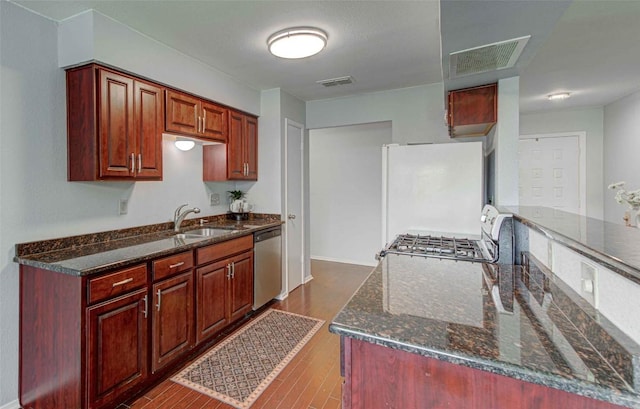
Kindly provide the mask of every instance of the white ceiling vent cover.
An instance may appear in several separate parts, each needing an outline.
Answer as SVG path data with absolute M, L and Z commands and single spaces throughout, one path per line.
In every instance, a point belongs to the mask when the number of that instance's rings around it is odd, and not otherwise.
M 322 85 L 326 87 L 330 87 L 340 85 L 345 85 L 353 83 L 353 77 L 349 76 L 343 76 L 345 77 L 340 77 L 336 78 L 328 79 L 317 81 L 317 83 Z
M 464 76 L 513 67 L 517 61 L 521 53 L 531 36 L 525 36 L 517 38 L 481 46 L 456 52 L 450 54 L 450 78 L 454 78 Z

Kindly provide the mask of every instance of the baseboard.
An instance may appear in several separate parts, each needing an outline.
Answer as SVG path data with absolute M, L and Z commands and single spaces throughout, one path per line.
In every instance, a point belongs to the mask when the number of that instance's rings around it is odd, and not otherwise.
M 313 256 L 313 255 L 309 258 L 313 260 L 324 261 L 342 263 L 347 264 L 358 265 L 374 267 L 377 266 L 377 262 L 366 263 L 361 261 L 347 260 L 343 259 L 339 259 L 327 257 L 319 256 Z
M 18 400 L 17 399 L 13 401 L 0 406 L 0 409 L 19 409 L 21 408 Z
M 305 277 L 303 285 L 304 284 L 306 284 L 313 280 L 314 277 L 312 275 L 308 275 L 310 276 Z

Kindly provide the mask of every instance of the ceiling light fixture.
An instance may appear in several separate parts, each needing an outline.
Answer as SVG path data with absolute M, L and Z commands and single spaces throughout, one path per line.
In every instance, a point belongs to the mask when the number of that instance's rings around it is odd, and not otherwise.
M 194 148 L 195 144 L 194 140 L 190 140 L 185 138 L 177 138 L 175 141 L 175 145 L 179 150 L 184 151 L 188 151 Z
M 290 59 L 297 59 L 309 57 L 318 53 L 325 47 L 328 39 L 327 34 L 323 31 L 319 29 L 311 27 L 296 27 L 286 29 L 273 34 L 268 38 L 267 43 L 269 51 L 274 55 L 281 58 Z
M 566 99 L 570 97 L 570 93 L 568 92 L 563 92 L 561 93 L 557 93 L 548 95 L 548 99 L 552 101 L 557 100 L 562 100 Z

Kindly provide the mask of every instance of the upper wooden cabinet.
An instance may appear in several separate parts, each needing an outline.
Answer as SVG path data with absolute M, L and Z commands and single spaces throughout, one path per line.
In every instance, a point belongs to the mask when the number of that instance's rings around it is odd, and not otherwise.
M 233 110 L 229 110 L 229 124 L 228 141 L 226 145 L 203 146 L 203 180 L 208 181 L 241 180 L 258 180 L 258 156 L 257 152 L 258 146 L 258 119 L 254 116 Z
M 451 137 L 460 137 L 483 136 L 488 134 L 497 121 L 497 83 L 452 91 L 448 92 L 448 115 L 449 133 Z
M 197 137 L 203 139 L 216 141 L 225 143 L 227 140 L 227 108 L 221 106 L 209 101 L 184 93 L 172 90 L 166 90 L 166 111 L 165 128 L 167 132 Z
M 67 70 L 68 173 L 68 181 L 124 180 L 162 180 L 162 140 L 164 107 L 162 94 L 163 88 L 155 84 L 93 64 Z

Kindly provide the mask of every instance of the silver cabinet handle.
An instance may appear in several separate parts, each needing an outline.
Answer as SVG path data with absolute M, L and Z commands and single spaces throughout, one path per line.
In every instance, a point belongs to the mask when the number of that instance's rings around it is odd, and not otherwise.
M 141 173 L 142 167 L 142 155 L 140 154 L 138 154 L 138 173 Z
M 206 111 L 203 112 L 202 123 L 201 132 L 204 133 L 205 133 L 206 114 Z
M 171 269 L 178 267 L 179 267 L 185 264 L 185 262 L 177 262 L 179 263 L 172 264 L 168 267 Z
M 134 174 L 135 172 L 135 154 L 133 153 L 132 152 L 130 156 L 131 162 L 131 166 L 130 170 L 131 174 Z
M 159 288 L 157 291 L 157 296 L 158 300 L 156 305 L 157 309 L 157 311 L 160 311 L 161 305 L 161 291 Z
M 288 214 L 288 219 L 293 220 L 297 217 L 293 214 Z
M 129 283 L 133 281 L 133 278 L 131 277 L 126 279 L 125 279 L 121 281 L 113 283 L 111 288 L 123 285 Z
M 144 303 L 144 307 L 143 314 L 144 318 L 147 318 L 148 314 L 148 297 L 146 294 L 143 299 Z
M 227 278 L 230 279 L 231 279 L 231 264 L 229 264 L 231 263 L 227 264 Z
M 235 262 L 232 262 L 231 265 L 231 278 L 234 279 L 235 275 Z

